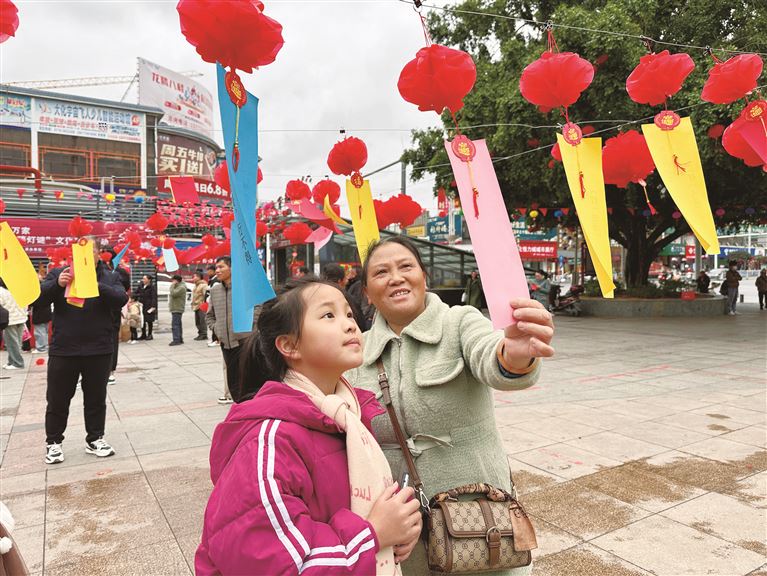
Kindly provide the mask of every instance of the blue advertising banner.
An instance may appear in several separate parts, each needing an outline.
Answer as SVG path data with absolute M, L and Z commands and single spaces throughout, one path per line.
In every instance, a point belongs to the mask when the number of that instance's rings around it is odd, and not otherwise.
M 449 216 L 431 218 L 427 221 L 426 228 L 426 234 L 431 242 L 447 241 L 449 236 Z M 463 219 L 462 214 L 453 214 L 454 228 L 453 236 L 461 238 L 463 230 Z

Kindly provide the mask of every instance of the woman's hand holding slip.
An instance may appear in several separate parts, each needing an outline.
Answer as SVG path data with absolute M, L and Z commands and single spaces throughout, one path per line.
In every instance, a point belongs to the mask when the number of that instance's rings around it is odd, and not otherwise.
M 395 483 L 385 490 L 375 503 L 367 518 L 375 531 L 380 548 L 384 548 L 404 543 L 408 544 L 417 539 L 421 529 L 421 518 L 418 499 L 413 498 L 415 492 L 410 486 L 396 493 L 399 484 Z M 395 549 L 395 558 L 401 554 Z
M 500 342 L 499 355 L 505 368 L 512 372 L 523 371 L 529 367 L 532 359 L 540 357 L 551 357 L 554 353 L 554 348 L 550 346 L 554 333 L 553 317 L 540 302 L 530 299 L 518 298 L 510 301 L 513 317 L 517 321 L 504 330 L 504 339 Z

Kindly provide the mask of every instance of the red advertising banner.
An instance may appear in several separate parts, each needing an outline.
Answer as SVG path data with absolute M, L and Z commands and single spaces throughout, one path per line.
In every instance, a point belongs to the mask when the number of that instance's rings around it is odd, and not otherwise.
M 194 177 L 194 184 L 199 196 L 217 198 L 223 200 L 231 200 L 230 193 L 211 180 Z M 170 178 L 159 178 L 157 184 L 158 191 L 171 194 L 170 182 Z
M 523 261 L 542 261 L 556 259 L 558 251 L 557 242 L 551 241 L 539 241 L 519 240 L 519 253 Z
M 685 258 L 689 260 L 693 260 L 695 259 L 696 251 L 695 245 L 685 245 Z
M 41 219 L 29 218 L 8 218 L 7 222 L 22 244 L 28 256 L 32 258 L 47 258 L 46 250 L 70 245 L 77 240 L 70 235 L 68 229 L 70 220 Z M 139 226 L 135 223 L 117 222 L 103 222 L 92 222 L 93 228 L 91 235 L 99 241 L 104 241 L 110 245 L 116 242 L 123 231 L 132 226 Z

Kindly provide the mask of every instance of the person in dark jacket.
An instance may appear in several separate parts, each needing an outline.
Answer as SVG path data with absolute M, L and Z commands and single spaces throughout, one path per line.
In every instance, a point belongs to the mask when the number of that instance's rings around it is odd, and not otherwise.
M 101 458 L 114 455 L 114 449 L 103 439 L 106 413 L 106 389 L 112 361 L 114 329 L 113 317 L 129 299 L 117 274 L 111 271 L 98 257 L 97 249 L 94 248 L 99 296 L 86 299 L 81 307 L 69 304 L 65 296 L 66 287 L 71 283 L 73 276 L 69 268 L 57 268 L 50 271 L 41 287 L 41 301 L 54 304 L 53 338 L 49 348 L 49 358 L 47 376 L 47 405 L 45 422 L 47 449 L 45 463 L 50 464 L 63 462 L 64 455 L 61 447 L 67 425 L 70 403 L 76 389 L 78 378 L 82 378 L 86 435 L 86 452 Z
M 321 278 L 338 286 L 342 292 L 346 289 L 348 280 L 344 268 L 338 264 L 330 263 L 324 267 Z M 350 299 L 350 305 L 356 322 L 361 331 L 365 330 L 368 324 L 359 302 Z
M 482 285 L 478 270 L 473 270 L 467 283 L 464 293 L 464 304 L 472 306 L 478 309 L 482 309 L 483 292 Z
M 154 323 L 157 317 L 157 292 L 156 287 L 148 275 L 144 275 L 139 285 L 136 290 L 136 298 L 142 305 L 144 321 L 142 327 L 142 333 L 138 340 L 153 340 L 152 332 Z
M 763 310 L 767 304 L 767 269 L 762 269 L 759 276 L 756 278 L 755 283 L 756 288 L 757 288 L 760 310 Z
M 371 328 L 375 309 L 368 301 L 364 293 L 361 280 L 362 268 L 360 264 L 353 264 L 351 272 L 346 287 L 347 294 L 351 302 L 353 302 L 353 308 L 357 307 L 361 310 L 364 324 L 359 325 L 361 331 L 366 331 Z
M 207 270 L 207 275 L 208 277 L 207 281 L 208 287 L 206 295 L 206 303 L 212 291 L 214 285 L 221 281 L 217 278 L 216 271 L 216 267 L 213 265 L 208 265 Z M 218 346 L 219 342 L 218 338 L 214 329 L 211 329 L 211 337 L 207 344 L 210 347 Z
M 739 290 L 739 283 L 742 278 L 738 271 L 738 262 L 732 259 L 729 263 L 729 268 L 726 273 L 725 278 L 725 282 L 727 285 L 727 310 L 729 315 L 735 315 L 739 314 L 736 309 Z
M 711 281 L 705 270 L 701 270 L 696 280 L 697 287 L 698 293 L 708 293 Z
M 35 346 L 31 353 L 47 353 L 48 349 L 48 328 L 52 318 L 51 306 L 50 302 L 43 304 L 39 297 L 31 306 L 31 318 L 34 332 Z M 40 277 L 41 284 L 46 276 L 41 272 Z
M 113 318 L 113 322 L 115 330 L 113 344 L 113 351 L 111 371 L 108 381 L 110 385 L 116 383 L 115 373 L 118 361 L 119 351 L 120 327 L 122 319 L 119 309 Z M 111 248 L 105 251 L 110 253 L 112 258 L 107 265 L 110 270 L 117 273 L 121 284 L 126 292 L 130 294 L 131 286 L 131 279 L 130 272 L 118 265 L 115 269 L 113 261 L 117 253 Z

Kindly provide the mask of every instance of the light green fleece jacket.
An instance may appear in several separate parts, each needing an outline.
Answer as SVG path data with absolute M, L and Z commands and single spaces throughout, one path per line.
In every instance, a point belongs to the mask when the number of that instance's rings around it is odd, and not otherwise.
M 392 401 L 406 436 L 415 439 L 416 451 L 434 443 L 423 436 L 436 437 L 451 444 L 425 448 L 414 460 L 428 497 L 445 490 L 474 482 L 485 482 L 507 490 L 511 489 L 508 462 L 495 421 L 492 389 L 519 390 L 531 386 L 538 380 L 540 368 L 518 378 L 508 378 L 501 373 L 496 354 L 498 344 L 503 337 L 502 331 L 493 329 L 490 321 L 471 305 L 450 307 L 430 292 L 426 296 L 427 308 L 397 336 L 379 313 L 371 330 L 365 333 L 364 359 L 361 367 L 346 374 L 352 385 L 372 391 L 382 400 L 377 378 L 376 359 L 382 357 L 390 381 Z M 374 418 L 372 425 L 377 439 L 384 449 L 396 480 L 406 468 L 387 413 Z M 419 544 L 403 567 L 404 576 L 430 575 L 423 546 Z M 529 567 L 512 571 L 482 573 L 495 576 L 529 574 Z

